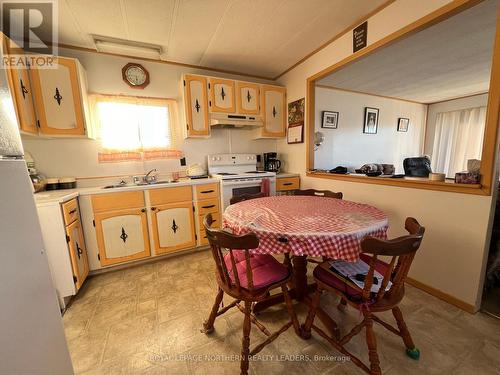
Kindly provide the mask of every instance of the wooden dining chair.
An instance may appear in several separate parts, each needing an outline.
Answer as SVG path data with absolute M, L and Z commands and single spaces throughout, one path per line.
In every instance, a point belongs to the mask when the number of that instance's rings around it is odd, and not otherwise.
M 383 240 L 368 236 L 361 241 L 362 254 L 360 258 L 369 265 L 369 270 L 365 277 L 364 289 L 360 288 L 348 279 L 337 273 L 330 270 L 330 262 L 325 262 L 315 268 L 313 274 L 317 285 L 317 289 L 312 301 L 307 318 L 302 328 L 302 336 L 307 339 L 311 336 L 311 328 L 328 341 L 335 349 L 344 354 L 350 356 L 352 362 L 368 373 L 377 375 L 381 374 L 379 359 L 377 351 L 376 339 L 373 328 L 373 322 L 377 322 L 390 331 L 401 337 L 406 347 L 406 352 L 409 357 L 417 360 L 421 353 L 415 346 L 398 305 L 404 297 L 404 289 L 405 281 L 414 257 L 422 241 L 425 229 L 412 217 L 406 219 L 405 225 L 408 235 L 389 240 Z M 338 309 L 343 310 L 348 305 L 355 307 L 363 316 L 363 320 L 342 338 L 329 336 L 321 329 L 314 325 L 315 314 L 320 302 L 320 297 L 323 291 L 333 292 L 339 295 L 341 299 Z M 369 355 L 370 367 L 366 366 L 361 360 L 348 351 L 344 346 L 364 328 L 366 329 L 366 341 Z M 382 312 L 391 310 L 397 324 L 397 329 L 374 314 Z M 375 270 L 383 276 L 379 291 L 375 293 L 371 292 Z M 378 259 L 378 256 L 390 256 L 390 263 L 386 263 Z
M 240 368 L 242 374 L 247 374 L 249 366 L 249 357 L 258 353 L 292 325 L 297 334 L 300 335 L 300 326 L 289 294 L 287 284 L 291 281 L 292 271 L 289 257 L 285 256 L 285 264 L 281 263 L 269 254 L 252 254 L 250 250 L 259 247 L 259 240 L 254 233 L 238 236 L 219 230 L 211 228 L 213 220 L 210 213 L 204 219 L 204 225 L 216 266 L 216 277 L 218 285 L 218 292 L 208 319 L 203 323 L 203 332 L 210 333 L 214 330 L 214 323 L 216 318 L 235 306 L 244 314 L 242 347 Z M 272 333 L 261 323 L 257 319 L 251 311 L 253 303 L 265 299 L 270 291 L 277 288 L 281 288 L 290 320 L 278 330 Z M 250 332 L 252 323 L 268 337 L 250 351 Z M 221 308 L 224 293 L 234 298 L 233 302 L 226 306 Z
M 253 199 L 259 198 L 266 197 L 266 194 L 262 192 L 261 193 L 251 194 L 246 194 L 235 196 L 233 196 L 230 200 L 230 205 L 238 203 L 244 201 L 248 200 Z
M 305 190 L 295 190 L 294 195 L 303 196 L 321 196 L 331 198 L 342 199 L 343 197 L 343 193 L 341 192 L 334 192 L 327 190 L 323 190 L 307 189 Z

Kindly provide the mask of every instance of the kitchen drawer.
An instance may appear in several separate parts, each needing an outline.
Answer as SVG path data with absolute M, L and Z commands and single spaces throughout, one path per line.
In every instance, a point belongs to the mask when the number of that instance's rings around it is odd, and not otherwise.
M 278 191 L 295 190 L 300 188 L 300 177 L 292 177 L 288 178 L 277 178 L 276 181 L 276 190 Z
M 221 224 L 221 217 L 220 213 L 216 212 L 218 213 L 212 213 L 213 222 L 212 224 L 212 228 L 220 228 Z M 199 215 L 199 224 L 200 232 L 205 231 L 203 223 L 205 215 Z
M 192 190 L 191 186 L 181 186 L 183 187 L 178 187 L 158 189 L 153 189 L 149 190 L 150 203 L 152 206 L 173 203 L 181 202 L 192 201 Z
M 198 215 L 204 216 L 209 213 L 218 213 L 219 211 L 219 199 L 206 199 L 208 200 L 198 201 L 197 203 Z
M 136 208 L 140 208 L 145 206 L 144 200 L 144 196 L 142 191 L 135 191 L 131 192 L 125 192 L 117 193 L 101 194 L 92 196 L 92 204 L 94 213 L 97 212 L 102 212 L 116 210 Z
M 196 186 L 196 199 L 199 200 L 210 199 L 219 197 L 218 190 L 219 184 L 217 183 L 212 183 L 214 184 L 209 184 Z
M 78 202 L 76 198 L 62 204 L 62 208 L 65 225 L 67 226 L 69 225 L 79 218 Z

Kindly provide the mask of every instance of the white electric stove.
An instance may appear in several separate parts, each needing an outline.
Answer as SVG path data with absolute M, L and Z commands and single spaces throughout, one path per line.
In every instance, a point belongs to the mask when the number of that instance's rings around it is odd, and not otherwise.
M 257 171 L 257 156 L 254 154 L 216 154 L 208 156 L 208 173 L 214 178 L 220 179 L 221 187 L 221 199 L 223 211 L 229 205 L 230 199 L 234 196 L 245 194 L 255 194 L 261 192 L 262 180 L 265 178 L 269 179 L 269 189 L 270 195 L 276 195 L 276 174 L 273 172 Z

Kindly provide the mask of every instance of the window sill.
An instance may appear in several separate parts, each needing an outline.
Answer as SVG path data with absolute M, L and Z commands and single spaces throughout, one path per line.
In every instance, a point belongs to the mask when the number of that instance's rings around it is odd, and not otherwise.
M 309 177 L 312 177 L 337 180 L 360 183 L 392 186 L 439 191 L 458 193 L 480 195 L 489 195 L 487 191 L 483 190 L 481 184 L 462 184 L 451 181 L 432 181 L 425 179 L 419 180 L 415 179 L 399 178 L 398 179 L 382 177 L 371 177 L 360 175 L 344 175 L 309 171 L 305 174 Z

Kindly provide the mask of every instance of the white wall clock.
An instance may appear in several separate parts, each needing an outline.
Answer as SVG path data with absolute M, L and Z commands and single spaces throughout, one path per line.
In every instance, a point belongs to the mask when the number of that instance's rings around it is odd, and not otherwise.
M 143 89 L 150 83 L 149 73 L 142 65 L 135 63 L 127 63 L 122 69 L 122 78 L 129 86 L 133 88 Z

